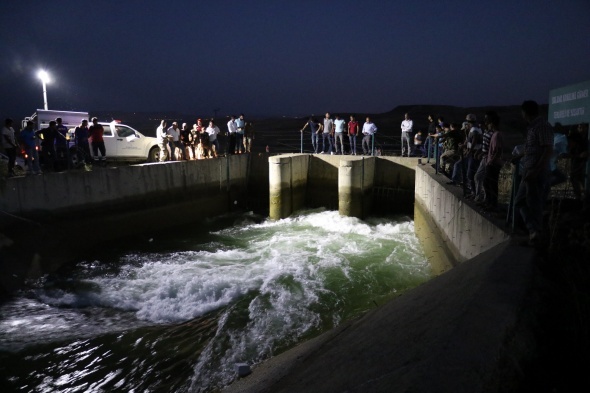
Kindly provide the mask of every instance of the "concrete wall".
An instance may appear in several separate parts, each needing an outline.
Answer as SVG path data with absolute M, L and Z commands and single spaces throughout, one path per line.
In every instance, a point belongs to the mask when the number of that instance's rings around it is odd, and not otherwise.
M 98 168 L 90 172 L 74 171 L 8 179 L 4 188 L 0 190 L 0 210 L 17 216 L 32 218 L 53 217 L 86 213 L 95 210 L 103 211 L 128 206 L 139 208 L 151 207 L 172 201 L 190 200 L 221 193 L 225 194 L 232 190 L 246 188 L 247 155 L 238 155 L 220 159 L 149 164 L 126 166 L 114 168 Z M 4 218 L 0 223 L 0 229 L 10 222 Z
M 443 185 L 445 179 L 442 175 L 438 174 L 429 166 L 418 166 L 416 170 L 415 191 L 415 200 L 425 212 L 426 219 L 425 224 L 431 228 L 435 228 L 439 231 L 443 241 L 455 260 L 459 262 L 472 258 L 509 239 L 508 234 L 493 221 L 483 215 L 475 209 L 462 198 L 462 190 L 457 187 Z

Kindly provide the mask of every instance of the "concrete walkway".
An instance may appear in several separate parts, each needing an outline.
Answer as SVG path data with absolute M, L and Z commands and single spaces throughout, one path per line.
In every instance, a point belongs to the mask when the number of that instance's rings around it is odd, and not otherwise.
M 521 366 L 536 346 L 532 329 L 536 304 L 532 302 L 537 275 L 534 263 L 534 250 L 504 242 L 359 318 L 298 346 L 255 367 L 251 375 L 235 382 L 225 392 L 415 392 L 482 392 L 515 391 L 522 382 Z

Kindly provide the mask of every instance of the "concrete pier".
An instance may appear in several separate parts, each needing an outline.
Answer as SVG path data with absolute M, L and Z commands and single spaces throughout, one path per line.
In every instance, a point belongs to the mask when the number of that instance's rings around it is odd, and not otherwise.
M 358 160 L 344 158 L 340 160 L 338 171 L 338 210 L 341 215 L 361 218 L 365 218 L 366 214 L 371 211 L 372 201 L 372 194 L 375 171 L 375 158 L 362 159 Z
M 309 160 L 309 156 L 305 155 L 282 155 L 282 156 L 269 157 L 269 217 L 276 220 L 287 217 L 295 211 L 304 207 L 306 194 Z
M 278 156 L 269 158 L 270 219 L 279 219 L 287 217 L 295 211 L 304 207 L 323 207 L 333 210 L 338 210 L 343 215 L 362 218 L 375 213 L 375 207 L 380 213 L 387 207 L 386 214 L 411 213 L 413 209 L 414 171 L 408 164 L 391 157 L 361 157 L 295 154 Z M 387 198 L 390 206 L 372 206 L 375 199 L 374 191 L 376 187 L 384 193 L 383 204 Z

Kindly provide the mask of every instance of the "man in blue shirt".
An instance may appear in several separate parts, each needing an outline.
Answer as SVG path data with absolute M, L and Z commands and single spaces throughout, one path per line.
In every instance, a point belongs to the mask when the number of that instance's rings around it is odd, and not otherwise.
M 319 143 L 319 133 L 320 129 L 319 125 L 315 120 L 313 117 L 310 117 L 308 121 L 303 127 L 300 131 L 300 133 L 304 131 L 306 127 L 310 127 L 311 134 L 311 138 L 312 146 L 314 151 L 314 155 L 318 153 Z

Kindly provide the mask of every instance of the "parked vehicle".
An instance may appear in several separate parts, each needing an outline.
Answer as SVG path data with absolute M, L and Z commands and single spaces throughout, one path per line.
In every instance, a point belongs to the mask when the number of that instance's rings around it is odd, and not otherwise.
M 104 127 L 104 133 L 103 137 L 105 144 L 106 154 L 107 160 L 112 161 L 139 162 L 157 162 L 159 157 L 159 149 L 157 145 L 156 138 L 146 136 L 129 126 L 116 121 L 110 122 L 98 122 Z M 79 112 L 38 109 L 32 116 L 24 119 L 22 125 L 25 126 L 27 121 L 35 121 L 37 130 L 48 127 L 50 121 L 54 120 L 58 117 L 62 117 L 62 122 L 68 129 L 67 139 L 69 140 L 69 159 L 74 167 L 84 163 L 84 151 L 75 145 L 74 130 L 80 124 L 83 119 L 89 120 L 89 116 L 88 112 Z M 65 157 L 56 157 L 65 159 Z

